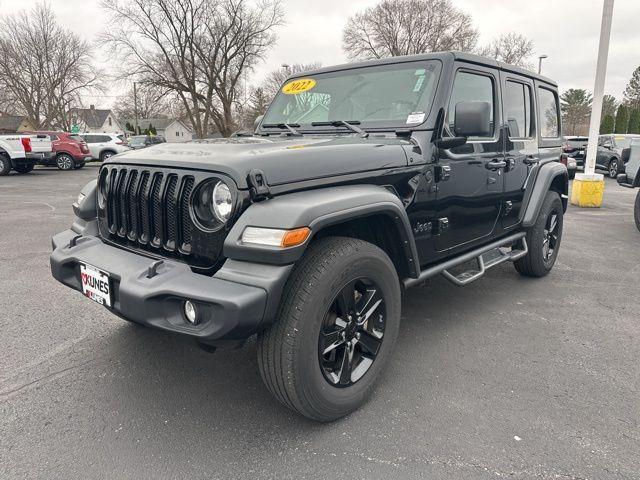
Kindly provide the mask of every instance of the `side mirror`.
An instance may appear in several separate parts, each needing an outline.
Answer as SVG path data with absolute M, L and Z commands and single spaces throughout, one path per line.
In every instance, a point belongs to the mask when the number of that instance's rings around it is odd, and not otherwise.
M 259 115 L 254 121 L 254 132 L 258 128 L 264 116 L 265 115 Z
M 455 118 L 454 131 L 457 136 L 465 137 L 482 136 L 487 136 L 492 133 L 491 124 L 491 106 L 489 102 L 461 102 L 456 104 L 455 109 Z

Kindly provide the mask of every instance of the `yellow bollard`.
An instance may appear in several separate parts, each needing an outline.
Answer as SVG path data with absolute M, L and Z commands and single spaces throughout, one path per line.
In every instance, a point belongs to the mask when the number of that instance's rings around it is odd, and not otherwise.
M 602 174 L 578 174 L 577 173 L 572 185 L 571 200 L 571 204 L 584 208 L 598 208 L 602 205 L 604 190 L 604 178 Z

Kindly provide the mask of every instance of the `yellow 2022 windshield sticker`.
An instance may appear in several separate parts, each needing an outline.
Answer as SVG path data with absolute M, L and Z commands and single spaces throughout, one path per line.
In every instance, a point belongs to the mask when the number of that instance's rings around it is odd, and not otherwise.
M 304 78 L 300 79 L 293 80 L 285 84 L 282 88 L 282 92 L 285 94 L 299 94 L 307 91 L 312 89 L 316 85 L 316 81 L 311 78 Z

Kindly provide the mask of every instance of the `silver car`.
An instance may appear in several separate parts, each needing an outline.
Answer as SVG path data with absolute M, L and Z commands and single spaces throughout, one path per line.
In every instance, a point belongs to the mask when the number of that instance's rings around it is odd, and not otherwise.
M 90 151 L 92 158 L 98 160 L 103 161 L 112 156 L 119 153 L 130 150 L 125 141 L 123 136 L 114 134 L 102 133 L 86 133 L 80 135 L 85 141 Z

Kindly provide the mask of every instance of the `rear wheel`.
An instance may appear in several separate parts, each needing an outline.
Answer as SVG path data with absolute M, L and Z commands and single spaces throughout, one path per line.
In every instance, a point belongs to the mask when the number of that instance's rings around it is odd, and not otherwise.
M 31 172 L 34 168 L 34 164 L 32 163 L 33 164 L 28 164 L 16 165 L 14 168 L 18 173 L 23 174 Z
M 0 154 L 0 176 L 3 176 L 8 175 L 11 170 L 11 162 L 8 156 L 4 154 Z
M 74 159 L 69 155 L 64 153 L 56 156 L 56 165 L 58 169 L 63 170 L 72 170 L 75 164 Z
M 100 160 L 103 161 L 104 161 L 111 157 L 115 155 L 115 152 L 111 151 L 105 151 L 100 154 Z
M 527 233 L 526 238 L 529 251 L 526 256 L 514 262 L 514 266 L 519 273 L 526 276 L 541 277 L 549 273 L 554 266 L 560 246 L 563 227 L 563 206 L 559 194 L 550 190 L 547 194 L 535 224 Z
M 610 160 L 608 168 L 608 171 L 610 178 L 616 178 L 619 172 L 619 163 L 617 159 L 614 158 Z
M 394 265 L 384 251 L 366 241 L 340 237 L 330 237 L 313 243 L 303 258 L 296 266 L 285 288 L 276 323 L 258 336 L 258 361 L 262 377 L 270 392 L 284 405 L 311 419 L 325 422 L 337 419 L 356 409 L 365 401 L 382 369 L 389 360 L 399 329 L 401 302 L 399 281 Z

